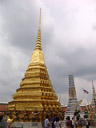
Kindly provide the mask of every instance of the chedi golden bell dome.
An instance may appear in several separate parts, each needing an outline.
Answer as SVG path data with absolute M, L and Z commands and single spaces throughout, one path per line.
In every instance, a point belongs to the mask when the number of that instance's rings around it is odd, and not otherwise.
M 14 100 L 8 103 L 7 114 L 13 118 L 14 117 L 16 117 L 16 120 L 21 121 L 32 121 L 32 119 L 35 120 L 36 114 L 38 115 L 38 120 L 36 121 L 41 121 L 44 119 L 45 115 L 45 113 L 55 111 L 53 112 L 58 112 L 61 108 L 60 104 L 57 100 L 57 97 L 54 91 L 48 74 L 47 69 L 44 62 L 44 57 L 41 46 L 41 27 L 40 29 L 41 21 L 41 12 L 40 10 L 39 26 L 38 33 L 37 37 L 36 46 L 32 54 L 31 61 L 30 59 L 30 64 L 29 64 L 24 76 L 20 84 L 20 88 L 16 90 L 16 92 L 13 96 L 13 98 Z

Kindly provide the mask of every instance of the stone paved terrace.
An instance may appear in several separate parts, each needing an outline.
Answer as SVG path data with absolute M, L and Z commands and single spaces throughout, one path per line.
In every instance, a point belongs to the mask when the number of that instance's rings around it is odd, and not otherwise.
M 23 122 L 19 123 L 21 122 L 16 122 L 15 124 L 11 125 L 11 127 L 9 128 L 43 128 L 41 123 L 31 123 Z M 7 123 L 4 124 L 3 122 L 0 122 L 0 128 L 8 128 L 7 125 Z M 61 128 L 65 128 L 65 123 L 63 121 L 62 124 Z M 96 128 L 96 126 L 91 126 L 88 128 Z M 86 126 L 81 127 L 84 128 L 86 128 Z M 50 128 L 52 128 L 51 125 Z
M 21 125 L 19 122 L 16 122 L 15 126 L 18 126 L 16 127 L 12 127 L 14 128 L 43 128 L 41 123 L 26 123 L 28 122 L 24 123 L 22 121 Z M 61 128 L 65 128 L 65 124 L 63 120 L 62 122 L 62 124 Z M 96 124 L 95 126 L 90 126 L 90 128 L 96 128 Z M 86 128 L 86 126 L 81 127 L 84 128 Z M 53 128 L 51 126 L 50 124 L 50 128 Z M 13 126 L 14 126 L 15 125 L 13 125 Z M 22 127 L 22 126 L 23 126 L 24 127 Z

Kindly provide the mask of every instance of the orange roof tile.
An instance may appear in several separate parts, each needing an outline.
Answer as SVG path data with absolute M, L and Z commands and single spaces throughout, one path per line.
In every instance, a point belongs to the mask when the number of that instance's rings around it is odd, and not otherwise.
M 6 111 L 6 107 L 9 105 L 0 104 L 0 112 L 5 112 Z

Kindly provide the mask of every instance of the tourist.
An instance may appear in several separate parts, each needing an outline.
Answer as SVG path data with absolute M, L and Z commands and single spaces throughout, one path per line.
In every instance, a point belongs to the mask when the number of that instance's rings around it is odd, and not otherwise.
M 74 116 L 72 119 L 72 128 L 74 128 Z
M 56 121 L 54 123 L 54 128 L 61 128 L 61 124 L 59 120 L 59 117 L 56 117 Z
M 78 116 L 77 115 L 75 122 L 75 128 L 82 128 L 82 124 L 81 121 L 80 121 Z
M 54 123 L 56 120 L 56 115 L 54 115 L 54 117 L 52 119 L 52 128 L 55 128 Z
M 66 128 L 72 128 L 72 121 L 71 121 L 69 116 L 67 116 L 66 121 Z
M 89 128 L 90 124 L 89 120 L 84 117 L 84 121 L 85 121 L 86 128 Z
M 44 121 L 44 128 L 49 128 L 50 126 L 49 120 L 49 116 L 47 115 L 46 114 L 46 119 Z
M 8 128 L 7 115 L 4 115 L 2 121 L 4 125 L 4 128 Z

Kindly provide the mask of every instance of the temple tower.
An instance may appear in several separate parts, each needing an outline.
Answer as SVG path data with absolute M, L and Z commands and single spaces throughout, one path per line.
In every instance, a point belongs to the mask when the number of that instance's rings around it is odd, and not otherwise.
M 8 105 L 7 111 L 9 116 L 13 117 L 12 118 L 16 117 L 16 120 L 19 121 L 40 121 L 40 122 L 45 119 L 46 113 L 52 114 L 52 112 L 57 113 L 61 110 L 61 108 L 60 104 L 57 100 L 57 96 L 54 91 L 48 74 L 47 69 L 45 65 L 43 51 L 42 53 L 41 40 L 41 11 L 40 9 L 39 27 L 38 32 L 35 49 L 34 50 L 32 54 L 32 56 L 30 62 L 26 71 L 23 79 L 22 80 L 20 84 L 20 88 L 16 90 L 16 94 L 13 95 L 13 101 L 9 102 Z
M 80 106 L 79 105 L 77 100 L 75 87 L 74 83 L 74 79 L 72 73 L 70 73 L 69 76 L 69 100 L 66 113 L 65 114 L 65 120 L 67 116 L 70 116 L 72 118 L 74 116 L 74 112 L 77 110 L 81 110 Z
M 92 88 L 93 92 L 92 97 L 92 104 L 91 102 L 92 107 L 95 107 L 96 105 L 96 95 L 94 85 L 92 80 Z

